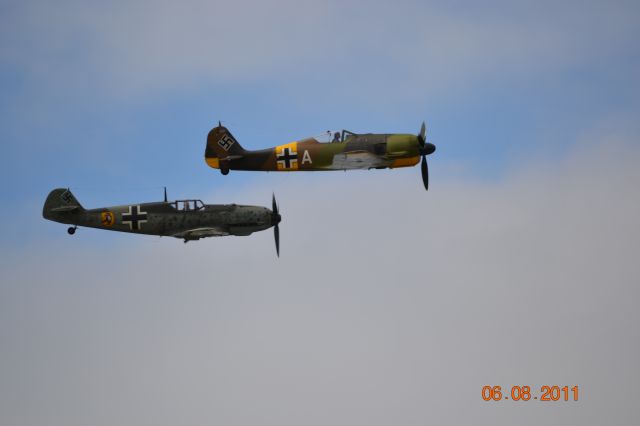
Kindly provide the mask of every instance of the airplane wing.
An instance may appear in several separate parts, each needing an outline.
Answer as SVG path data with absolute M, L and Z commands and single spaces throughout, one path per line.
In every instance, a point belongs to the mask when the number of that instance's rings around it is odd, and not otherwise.
M 183 239 L 188 240 L 196 240 L 201 238 L 226 236 L 229 235 L 229 232 L 220 228 L 216 228 L 208 227 L 206 228 L 196 228 L 188 230 L 178 233 L 171 235 L 174 237 Z
M 390 165 L 389 161 L 370 152 L 366 151 L 350 151 L 352 152 L 342 153 L 334 155 L 333 161 L 331 167 L 333 169 L 367 169 L 375 167 L 385 167 Z

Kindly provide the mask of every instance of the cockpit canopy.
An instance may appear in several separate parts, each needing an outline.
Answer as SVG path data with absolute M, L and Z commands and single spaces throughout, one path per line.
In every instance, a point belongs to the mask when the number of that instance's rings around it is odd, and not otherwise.
M 195 211 L 200 210 L 205 208 L 204 203 L 200 200 L 177 200 L 169 204 L 174 208 L 179 211 Z
M 352 137 L 357 136 L 357 134 L 347 130 L 345 130 L 343 128 L 341 136 L 341 141 L 345 141 L 349 138 Z
M 333 132 L 328 130 L 328 131 L 319 135 L 314 138 L 319 142 L 324 142 L 322 143 L 331 142 L 342 142 L 346 141 L 349 137 L 357 136 L 357 134 L 347 130 L 337 131 Z

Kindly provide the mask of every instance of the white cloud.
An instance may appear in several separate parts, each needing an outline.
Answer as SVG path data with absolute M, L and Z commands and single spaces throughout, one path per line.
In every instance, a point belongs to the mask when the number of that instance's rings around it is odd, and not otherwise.
M 282 258 L 275 258 L 271 233 L 191 243 L 125 236 L 113 243 L 100 246 L 99 231 L 81 230 L 73 239 L 62 235 L 55 241 L 3 256 L 0 302 L 0 334 L 3 344 L 0 365 L 0 411 L 4 424 L 200 424 L 204 422 L 224 424 L 455 424 L 492 421 L 497 424 L 635 424 L 639 420 L 633 397 L 638 377 L 638 253 L 640 205 L 639 147 L 602 130 L 566 160 L 545 167 L 536 162 L 494 183 L 440 180 L 437 154 L 432 159 L 432 191 L 423 192 L 418 169 L 341 174 L 269 175 L 252 190 L 218 195 L 219 200 L 266 204 L 274 187 L 282 209 Z M 479 392 L 485 384 L 581 385 L 581 402 L 484 403 Z

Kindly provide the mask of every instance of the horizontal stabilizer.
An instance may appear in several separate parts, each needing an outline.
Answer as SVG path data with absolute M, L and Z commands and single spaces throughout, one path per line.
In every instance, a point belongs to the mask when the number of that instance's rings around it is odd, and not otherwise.
M 242 155 L 230 155 L 223 157 L 219 157 L 219 160 L 222 161 L 229 161 L 239 159 L 245 157 Z
M 55 212 L 68 212 L 80 209 L 80 206 L 76 206 L 63 206 L 52 208 L 51 207 L 50 211 Z

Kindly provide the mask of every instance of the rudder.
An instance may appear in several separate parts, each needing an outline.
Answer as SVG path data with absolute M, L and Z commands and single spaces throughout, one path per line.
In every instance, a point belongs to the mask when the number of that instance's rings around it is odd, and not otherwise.
M 85 210 L 68 188 L 58 188 L 51 191 L 48 196 L 43 207 L 43 217 L 48 218 L 58 213 L 70 212 L 78 210 L 82 211 Z
M 218 163 L 220 161 L 229 160 L 241 157 L 246 152 L 229 131 L 229 130 L 220 124 L 212 129 L 207 136 L 207 143 L 205 153 L 205 159 L 211 167 L 219 168 Z

